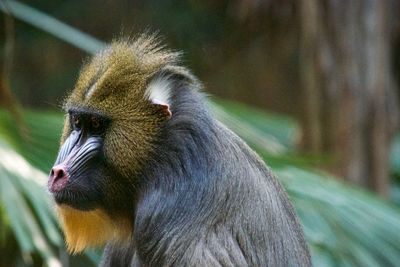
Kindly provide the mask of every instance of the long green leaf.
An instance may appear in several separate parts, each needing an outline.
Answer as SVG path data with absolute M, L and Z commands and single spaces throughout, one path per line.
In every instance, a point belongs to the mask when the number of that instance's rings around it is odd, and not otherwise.
M 57 37 L 64 41 L 73 45 L 89 53 L 94 53 L 104 47 L 104 43 L 94 38 L 89 35 L 77 30 L 70 26 L 52 17 L 29 6 L 20 2 L 11 0 L 4 0 L 0 2 L 0 8 L 3 12 L 12 14 L 13 16 Z
M 37 252 L 42 256 L 48 266 L 61 266 L 52 248 L 51 242 L 55 245 L 60 246 L 63 241 L 58 231 L 54 220 L 51 220 L 50 206 L 46 198 L 40 190 L 41 186 L 45 180 L 43 173 L 33 168 L 20 156 L 11 150 L 4 142 L 0 142 L 0 197 L 1 201 L 4 205 L 8 218 L 10 222 L 10 226 L 16 237 L 20 246 L 23 258 L 28 261 L 30 253 Z M 40 225 L 26 200 L 27 197 L 33 205 L 48 210 L 37 214 L 43 224 Z M 22 189 L 20 185 L 28 185 L 29 189 L 36 193 L 34 198 L 28 198 L 33 195 L 25 195 L 26 190 Z M 42 230 L 46 228 L 46 236 Z M 47 236 L 51 241 L 47 240 Z

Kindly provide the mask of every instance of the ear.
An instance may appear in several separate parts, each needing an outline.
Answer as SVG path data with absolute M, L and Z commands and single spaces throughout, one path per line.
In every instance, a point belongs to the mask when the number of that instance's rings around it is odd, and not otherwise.
M 198 84 L 197 79 L 192 75 L 186 69 L 182 67 L 172 66 L 165 66 L 152 77 L 149 82 L 145 92 L 145 98 L 149 100 L 152 104 L 158 106 L 159 110 L 168 118 L 169 118 L 173 115 L 171 111 L 171 106 L 173 99 L 173 90 L 186 84 Z
M 161 111 L 165 117 L 170 118 L 172 115 L 172 113 L 170 109 L 170 105 L 165 102 L 163 102 L 155 98 L 151 99 L 152 104 L 158 106 Z
M 167 76 L 155 75 L 151 80 L 146 89 L 145 93 L 145 97 L 154 105 L 158 106 L 163 115 L 165 115 L 169 119 L 172 115 L 170 108 L 170 99 L 172 87 L 172 83 Z

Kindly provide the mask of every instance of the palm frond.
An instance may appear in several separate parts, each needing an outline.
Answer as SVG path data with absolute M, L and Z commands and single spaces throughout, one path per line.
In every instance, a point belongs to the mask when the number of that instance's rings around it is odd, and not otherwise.
M 48 266 L 61 266 L 61 264 L 57 259 L 55 251 L 55 247 L 61 247 L 63 243 L 62 238 L 59 232 L 55 218 L 51 209 L 50 203 L 43 186 L 46 180 L 46 176 L 40 171 L 34 168 L 22 157 L 11 149 L 7 144 L 0 140 L 0 201 L 3 205 L 4 209 L 10 229 L 14 232 L 15 236 L 19 243 L 23 259 L 29 259 L 31 253 L 36 252 L 40 254 Z

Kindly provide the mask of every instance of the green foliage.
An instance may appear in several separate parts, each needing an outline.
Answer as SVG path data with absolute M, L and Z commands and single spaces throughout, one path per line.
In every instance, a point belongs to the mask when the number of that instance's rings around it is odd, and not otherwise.
M 299 142 L 300 134 L 300 128 L 296 121 L 288 117 L 277 114 L 269 114 L 258 109 L 235 102 L 218 99 L 213 99 L 218 106 L 212 105 L 215 112 L 221 121 L 229 125 L 238 134 L 243 138 L 247 140 L 250 144 L 260 148 L 266 147 L 265 150 L 273 154 L 282 154 L 283 152 L 294 151 L 295 145 Z M 257 136 L 261 136 L 262 138 L 260 146 L 256 140 L 253 140 Z
M 301 218 L 307 239 L 311 249 L 315 266 L 397 266 L 400 259 L 400 245 L 398 241 L 400 237 L 400 210 L 392 205 L 381 200 L 373 195 L 347 184 L 341 183 L 324 173 L 307 171 L 297 168 L 288 167 L 275 170 L 288 192 Z
M 64 120 L 62 114 L 50 111 L 25 111 L 23 119 L 23 133 L 19 132 L 16 124 L 12 117 L 9 113 L 0 110 L 0 137 L 10 143 L 16 151 L 24 157 L 34 166 L 47 173 L 55 160 L 59 145 L 59 141 Z
M 219 120 L 229 127 L 233 131 L 241 137 L 267 161 L 270 166 L 277 167 L 283 167 L 289 165 L 293 165 L 301 167 L 308 167 L 319 164 L 329 159 L 324 155 L 300 155 L 296 153 L 296 146 L 299 142 L 301 131 L 299 124 L 293 119 L 286 116 L 266 112 L 256 108 L 247 106 L 239 103 L 220 99 L 213 99 L 214 103 L 210 102 L 210 106 Z
M 0 202 L 3 208 L 2 225 L 8 225 L 14 234 L 20 247 L 21 256 L 26 262 L 30 262 L 30 257 L 33 252 L 38 252 L 48 265 L 56 261 L 56 248 L 62 246 L 63 242 L 57 226 L 56 220 L 50 207 L 50 203 L 43 186 L 46 180 L 46 176 L 40 171 L 34 168 L 28 163 L 18 154 L 9 147 L 4 141 L 0 140 Z

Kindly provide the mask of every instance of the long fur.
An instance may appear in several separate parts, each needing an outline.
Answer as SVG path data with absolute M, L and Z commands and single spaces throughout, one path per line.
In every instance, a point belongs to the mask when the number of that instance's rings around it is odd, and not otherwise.
M 238 137 L 219 122 L 215 120 L 206 107 L 203 95 L 189 83 L 177 81 L 171 96 L 173 117 L 166 125 L 157 147 L 143 174 L 147 183 L 142 186 L 143 193 L 137 205 L 134 236 L 137 254 L 140 261 L 138 266 L 310 266 L 310 258 L 301 227 L 293 208 L 281 186 L 259 157 Z

